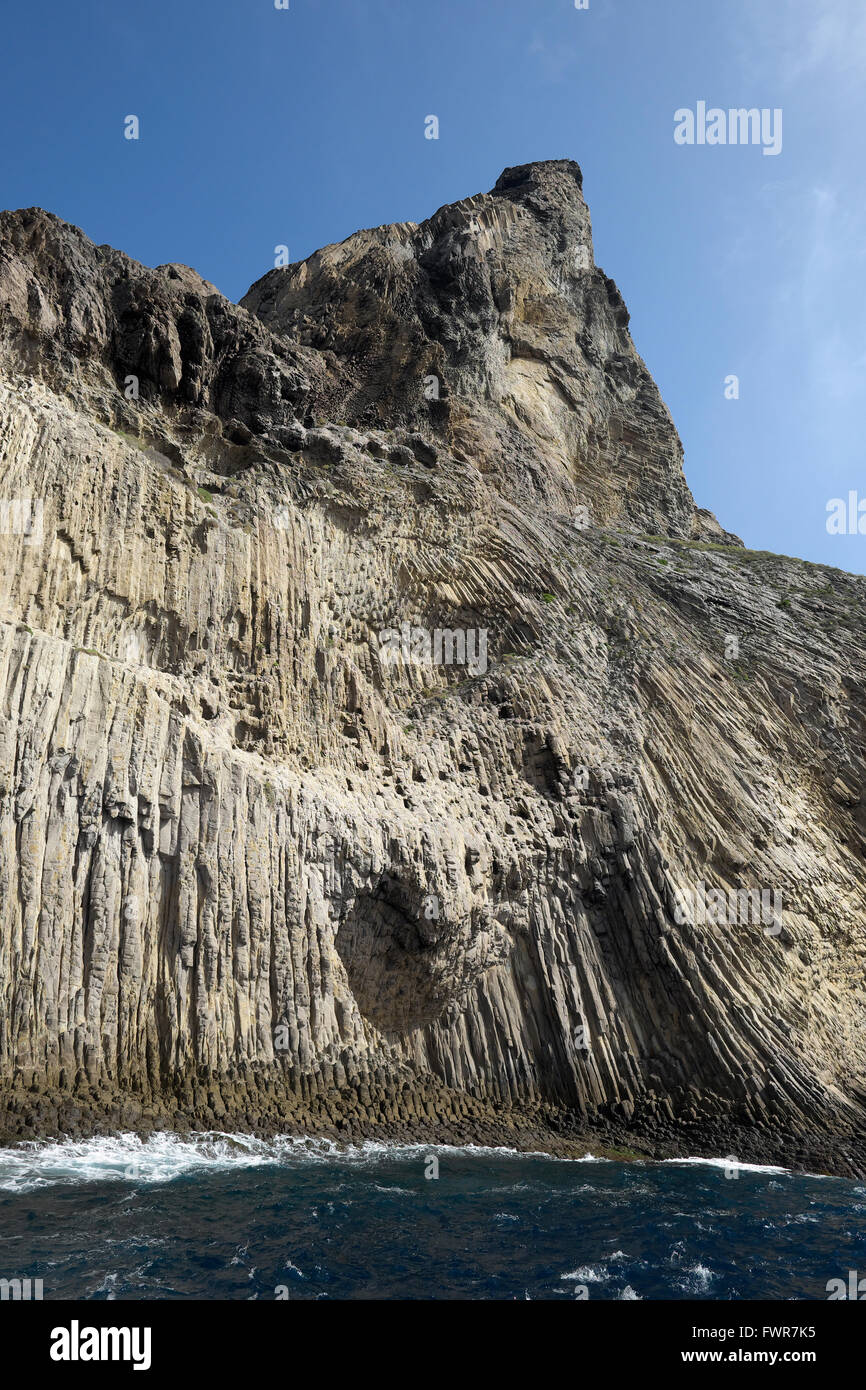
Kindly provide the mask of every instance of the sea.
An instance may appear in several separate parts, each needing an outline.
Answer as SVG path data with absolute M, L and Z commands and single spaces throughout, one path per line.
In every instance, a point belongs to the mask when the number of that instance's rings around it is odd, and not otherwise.
M 827 1300 L 829 1282 L 866 1268 L 866 1186 L 863 1182 L 697 1158 L 663 1162 L 622 1162 L 593 1157 L 562 1159 L 498 1148 L 361 1144 L 347 1148 L 322 1140 L 211 1133 L 185 1137 L 163 1132 L 142 1140 L 133 1135 L 32 1143 L 0 1149 L 0 1278 L 40 1280 L 43 1300 Z

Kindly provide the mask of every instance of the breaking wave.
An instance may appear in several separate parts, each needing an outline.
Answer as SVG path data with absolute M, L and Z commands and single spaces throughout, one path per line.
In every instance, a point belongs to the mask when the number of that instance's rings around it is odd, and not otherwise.
M 475 1156 L 490 1155 L 500 1159 L 543 1158 L 551 1162 L 604 1162 L 587 1155 L 574 1161 L 502 1147 L 401 1144 L 368 1141 L 344 1145 L 326 1138 L 286 1136 L 264 1139 L 252 1135 L 214 1131 L 185 1136 L 163 1131 L 142 1139 L 131 1132 L 82 1140 L 30 1141 L 0 1150 L 0 1192 L 20 1193 L 54 1185 L 112 1181 L 155 1185 L 202 1172 L 298 1164 L 347 1164 L 378 1167 L 384 1162 L 418 1159 L 431 1154 Z

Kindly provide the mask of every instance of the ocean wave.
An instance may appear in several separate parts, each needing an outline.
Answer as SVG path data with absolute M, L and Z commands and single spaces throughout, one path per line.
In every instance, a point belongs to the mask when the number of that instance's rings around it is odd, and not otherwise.
M 685 1278 L 680 1286 L 687 1291 L 701 1292 L 707 1289 L 715 1276 L 713 1271 L 699 1262 L 684 1271 Z
M 725 1169 L 735 1165 L 738 1171 L 782 1175 L 789 1174 L 791 1170 L 780 1166 L 752 1164 L 743 1162 L 728 1158 L 682 1157 L 662 1160 L 663 1163 L 670 1165 L 694 1165 Z
M 462 1146 L 413 1143 L 407 1145 L 370 1140 L 346 1145 L 327 1138 L 285 1136 L 263 1139 L 248 1134 L 211 1131 L 185 1136 L 170 1132 L 159 1132 L 145 1138 L 129 1133 L 78 1140 L 29 1141 L 0 1150 L 0 1192 L 22 1193 L 49 1186 L 114 1181 L 137 1185 L 161 1183 L 194 1173 L 311 1163 L 379 1166 L 384 1161 L 424 1160 L 430 1154 L 477 1158 L 516 1159 L 539 1158 L 555 1163 L 602 1162 L 589 1155 L 579 1159 L 564 1159 L 535 1151 L 522 1151 L 506 1147 Z
M 379 1167 L 385 1162 L 423 1161 L 431 1154 L 469 1159 L 523 1160 L 533 1158 L 560 1165 L 616 1163 L 589 1153 L 577 1158 L 566 1158 L 536 1150 L 520 1150 L 504 1146 L 399 1143 L 374 1140 L 347 1143 L 324 1137 L 281 1136 L 265 1139 L 249 1134 L 211 1131 L 185 1135 L 164 1131 L 142 1138 L 130 1132 L 84 1139 L 26 1141 L 0 1150 L 0 1192 L 21 1193 L 49 1186 L 114 1181 L 135 1186 L 168 1182 L 188 1174 L 311 1163 Z M 661 1160 L 665 1165 L 698 1166 L 725 1170 L 732 1161 L 727 1158 L 684 1157 Z M 789 1177 L 792 1171 L 779 1166 L 738 1163 L 738 1171 Z M 641 1163 L 643 1172 L 651 1164 Z
M 572 1281 L 584 1284 L 594 1282 L 606 1282 L 611 1276 L 609 1272 L 601 1266 L 594 1266 L 590 1265 L 580 1267 L 575 1270 L 560 1275 L 560 1281 Z

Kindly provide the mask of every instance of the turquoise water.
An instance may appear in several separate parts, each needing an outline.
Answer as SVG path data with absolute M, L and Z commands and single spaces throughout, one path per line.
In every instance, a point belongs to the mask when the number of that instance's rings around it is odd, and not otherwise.
M 866 1267 L 866 1185 L 839 1179 L 794 1175 L 779 1169 L 741 1167 L 733 1180 L 722 1160 L 627 1164 L 602 1160 L 561 1160 L 494 1149 L 366 1146 L 341 1152 L 327 1142 L 210 1135 L 187 1139 L 159 1134 L 144 1143 L 130 1136 L 0 1149 L 0 1277 L 43 1279 L 43 1299 L 604 1299 L 827 1299 L 827 1281 Z

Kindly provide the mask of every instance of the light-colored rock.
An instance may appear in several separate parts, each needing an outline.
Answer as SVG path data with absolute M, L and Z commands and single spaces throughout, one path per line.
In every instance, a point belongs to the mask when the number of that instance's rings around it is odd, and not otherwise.
M 578 168 L 564 161 L 506 171 L 493 193 L 440 210 L 428 223 L 367 231 L 259 282 L 238 309 L 184 266 L 147 270 L 38 210 L 0 218 L 0 500 L 38 500 L 42 533 L 0 535 L 0 1073 L 5 1078 L 3 1135 L 163 1123 L 555 1140 L 589 1131 L 659 1151 L 705 1150 L 864 1172 L 864 681 L 866 580 L 744 549 L 690 499 L 674 426 L 632 344 L 617 288 L 594 266 Z M 777 925 L 677 923 L 675 896 L 696 886 L 775 890 L 782 904 Z M 387 661 L 383 633 L 402 626 L 487 632 L 487 663 L 441 666 Z M 446 393 L 428 400 L 423 381 L 436 374 Z

